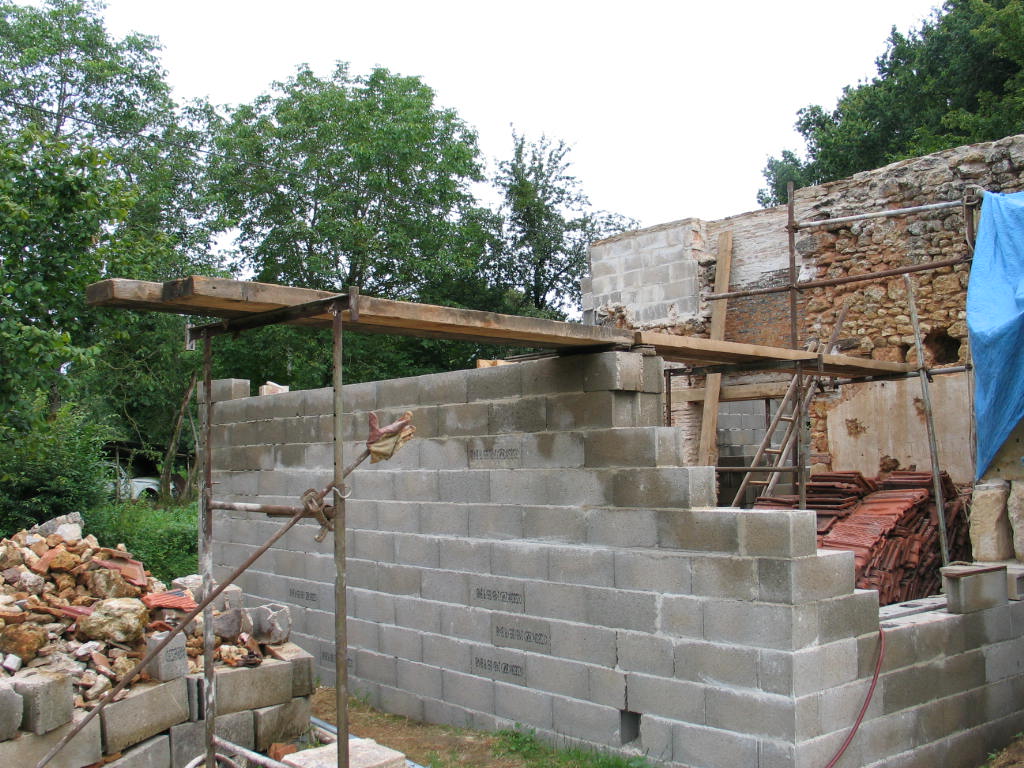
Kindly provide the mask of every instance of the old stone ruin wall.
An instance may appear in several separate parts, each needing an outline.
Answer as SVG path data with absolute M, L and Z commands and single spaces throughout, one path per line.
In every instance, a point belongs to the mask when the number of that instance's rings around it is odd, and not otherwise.
M 591 277 L 583 282 L 585 320 L 683 334 L 706 335 L 711 304 L 702 298 L 713 290 L 719 235 L 733 233 L 731 291 L 784 284 L 789 280 L 785 206 L 712 221 L 688 219 L 622 235 L 594 244 L 590 250 Z M 839 181 L 795 191 L 796 220 L 840 217 L 879 210 L 958 200 L 980 188 L 1000 193 L 1024 190 L 1024 135 L 963 147 L 900 162 Z M 913 402 L 918 390 L 891 383 L 857 385 L 815 401 L 812 462 L 877 475 L 881 459 L 926 468 L 928 456 L 919 406 Z M 797 234 L 796 247 L 801 280 L 843 277 L 965 254 L 963 210 L 954 208 L 907 217 L 866 220 L 830 230 L 805 230 Z M 844 300 L 850 308 L 840 336 L 844 353 L 915 363 L 916 357 L 903 277 L 802 291 L 798 314 L 800 345 L 810 338 L 828 341 Z M 914 274 L 915 296 L 930 367 L 962 363 L 970 360 L 964 309 L 969 263 Z M 726 340 L 790 347 L 788 293 L 729 299 L 725 335 Z M 886 430 L 875 428 L 854 435 L 857 445 L 852 447 L 845 421 L 865 414 L 844 417 L 838 432 L 830 411 L 854 396 L 866 402 L 885 399 L 888 412 L 914 427 L 893 444 Z M 944 465 L 959 483 L 973 480 L 968 443 L 964 440 L 942 451 Z M 700 428 L 700 403 L 680 402 L 672 417 L 694 447 Z M 740 454 L 751 455 L 763 432 L 751 440 L 744 425 L 729 428 L 726 418 L 719 432 L 720 445 L 740 445 Z M 968 384 L 962 375 L 949 399 L 951 416 L 965 408 Z M 743 414 L 724 402 L 721 416 Z M 725 383 L 758 380 L 748 377 L 726 377 Z M 1012 473 L 1021 473 L 1018 450 Z M 675 386 L 683 388 L 691 383 L 677 377 Z M 955 431 L 966 439 L 970 429 Z
M 411 409 L 419 435 L 392 460 L 355 471 L 348 506 L 349 679 L 353 690 L 385 710 L 428 721 L 490 730 L 519 724 L 556 743 L 575 743 L 646 757 L 667 768 L 821 768 L 843 742 L 871 685 L 883 626 L 887 649 L 864 723 L 839 766 L 960 766 L 972 768 L 1024 726 L 1024 604 L 1008 600 L 1005 570 L 961 590 L 949 610 L 940 597 L 879 610 L 876 593 L 854 589 L 852 553 L 815 549 L 815 514 L 805 511 L 757 511 L 715 508 L 711 468 L 683 466 L 679 430 L 661 428 L 661 360 L 615 351 L 345 387 L 347 456 L 354 456 L 366 434 L 366 413 L 375 409 L 385 422 Z M 214 409 L 216 497 L 228 500 L 292 503 L 306 488 L 323 486 L 331 477 L 331 394 L 328 389 L 248 398 L 248 382 L 222 382 Z M 314 655 L 321 682 L 334 680 L 332 541 L 314 542 L 317 525 L 303 522 L 242 577 L 247 602 L 287 603 L 293 614 L 293 640 Z M 220 576 L 238 564 L 280 524 L 248 513 L 217 513 L 215 559 Z

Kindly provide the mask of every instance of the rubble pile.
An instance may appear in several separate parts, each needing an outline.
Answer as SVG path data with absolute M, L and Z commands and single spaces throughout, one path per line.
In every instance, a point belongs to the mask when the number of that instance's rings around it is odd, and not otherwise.
M 80 517 L 75 513 L 0 540 L 0 680 L 15 682 L 42 672 L 67 674 L 73 682 L 75 707 L 89 709 L 121 677 L 133 669 L 148 649 L 179 623 L 203 596 L 202 578 L 194 575 L 175 580 L 170 588 L 155 578 L 120 544 L 113 548 L 102 546 L 93 535 L 83 536 Z M 257 666 L 263 661 L 266 644 L 287 642 L 291 624 L 287 607 L 270 605 L 246 610 L 241 604 L 241 590 L 231 585 L 214 602 L 215 661 L 231 666 Z M 181 674 L 200 672 L 203 666 L 202 616 L 185 629 Z M 155 667 L 142 673 L 141 681 L 161 679 Z M 125 689 L 116 698 L 124 698 L 129 692 Z
M 898 471 L 877 479 L 868 479 L 855 472 L 820 473 L 812 477 L 807 489 L 807 506 L 817 512 L 818 547 L 854 551 L 857 588 L 878 590 L 880 605 L 888 605 L 938 594 L 941 586 L 939 524 L 932 488 L 932 476 L 930 472 Z M 950 561 L 971 560 L 968 516 L 967 493 L 956 487 L 944 471 L 941 477 Z M 798 501 L 795 495 L 759 498 L 754 508 L 796 508 Z

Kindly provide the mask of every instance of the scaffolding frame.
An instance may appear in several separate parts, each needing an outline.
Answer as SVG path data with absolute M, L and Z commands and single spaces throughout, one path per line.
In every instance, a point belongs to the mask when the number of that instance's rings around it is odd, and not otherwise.
M 709 302 L 785 292 L 789 294 L 790 345 L 795 350 L 799 345 L 798 310 L 798 294 L 804 290 L 904 276 L 917 353 L 917 370 L 899 375 L 854 377 L 846 380 L 832 379 L 836 385 L 888 379 L 918 377 L 921 382 L 933 478 L 933 490 L 939 512 L 943 563 L 948 565 L 948 551 L 934 421 L 929 388 L 931 377 L 937 373 L 973 370 L 971 365 L 931 370 L 926 367 L 911 278 L 909 274 L 970 263 L 973 257 L 975 237 L 974 211 L 981 203 L 983 195 L 968 190 L 960 200 L 884 210 L 833 218 L 797 220 L 795 213 L 795 189 L 792 181 L 787 186 L 787 211 L 788 281 L 783 285 L 736 291 L 718 291 L 704 296 Z M 806 281 L 798 281 L 796 233 L 802 230 L 837 227 L 865 220 L 898 217 L 956 208 L 963 210 L 966 253 L 955 258 L 926 262 L 857 275 Z M 807 410 L 812 398 L 809 394 L 821 376 L 821 370 L 811 373 L 805 370 L 806 363 L 797 360 L 787 395 L 795 389 L 793 418 L 797 425 L 791 465 L 782 465 L 789 450 L 784 448 L 777 465 L 760 467 L 715 467 L 716 472 L 745 472 L 741 490 L 748 486 L 751 473 L 795 473 L 797 478 L 798 508 L 806 510 L 806 491 L 809 478 L 810 426 Z M 718 374 L 771 369 L 770 365 L 716 365 L 712 366 L 687 366 L 665 370 L 666 398 L 666 424 L 672 425 L 672 381 L 674 377 Z M 833 329 L 833 338 L 823 352 L 830 352 L 837 342 L 848 305 L 844 305 Z M 770 439 L 773 427 L 769 426 L 765 440 Z

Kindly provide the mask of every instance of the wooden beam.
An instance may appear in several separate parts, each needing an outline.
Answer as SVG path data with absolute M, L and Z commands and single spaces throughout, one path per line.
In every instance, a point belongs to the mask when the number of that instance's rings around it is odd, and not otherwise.
M 707 375 L 706 380 L 698 452 L 698 466 L 716 466 L 718 457 L 717 430 L 719 399 L 722 375 L 717 373 Z M 718 238 L 718 254 L 716 266 L 715 293 L 728 292 L 731 273 L 732 243 L 732 233 L 727 231 L 720 234 Z M 710 340 L 723 340 L 724 336 L 727 302 L 723 300 L 713 304 L 710 328 Z
M 347 310 L 343 316 L 346 329 L 360 332 L 379 333 L 558 349 L 575 348 L 630 348 L 633 342 L 633 333 L 629 331 L 542 319 L 381 299 L 360 295 L 358 303 L 359 320 L 353 322 Z M 195 276 L 165 283 L 112 279 L 91 285 L 86 290 L 89 305 L 151 310 L 190 315 L 234 318 L 307 303 L 332 296 L 331 292 L 217 278 Z M 297 320 L 293 324 L 330 328 L 331 314 L 325 314 Z
M 789 385 L 789 381 L 784 382 L 771 382 L 735 385 L 727 385 L 720 387 L 719 402 L 728 402 L 767 399 L 776 399 L 784 396 Z M 699 402 L 705 399 L 705 388 L 691 388 L 673 389 L 672 396 L 673 402 Z

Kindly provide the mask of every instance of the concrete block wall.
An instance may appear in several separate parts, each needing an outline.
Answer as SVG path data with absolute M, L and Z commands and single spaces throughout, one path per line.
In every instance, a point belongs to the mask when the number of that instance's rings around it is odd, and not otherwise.
M 670 768 L 823 766 L 848 733 L 869 687 L 879 636 L 877 595 L 854 589 L 852 553 L 816 550 L 814 513 L 715 508 L 711 468 L 678 467 L 680 447 L 673 431 L 659 427 L 659 377 L 647 373 L 661 362 L 634 353 L 606 353 L 347 387 L 349 455 L 357 448 L 366 409 L 379 408 L 387 418 L 413 409 L 421 435 L 391 462 L 357 470 L 347 508 L 350 685 L 385 710 L 433 722 L 487 729 L 523 724 L 552 741 L 579 743 L 647 757 Z M 893 639 L 861 732 L 840 766 L 963 765 L 1022 728 L 1017 691 L 1024 682 L 1012 657 L 1024 634 L 1017 604 L 1003 604 L 958 617 L 940 611 L 885 618 Z M 329 478 L 330 454 L 322 431 L 331 396 L 320 391 L 226 401 L 215 405 L 217 497 L 280 502 Z M 321 681 L 334 680 L 332 542 L 314 543 L 315 524 L 301 524 L 242 577 L 248 601 L 287 603 L 293 611 L 293 639 L 314 655 Z M 240 513 L 217 517 L 215 559 L 221 573 L 235 566 L 278 527 L 276 521 Z M 933 761 L 942 748 L 961 759 Z M 934 759 L 918 762 L 914 748 Z

